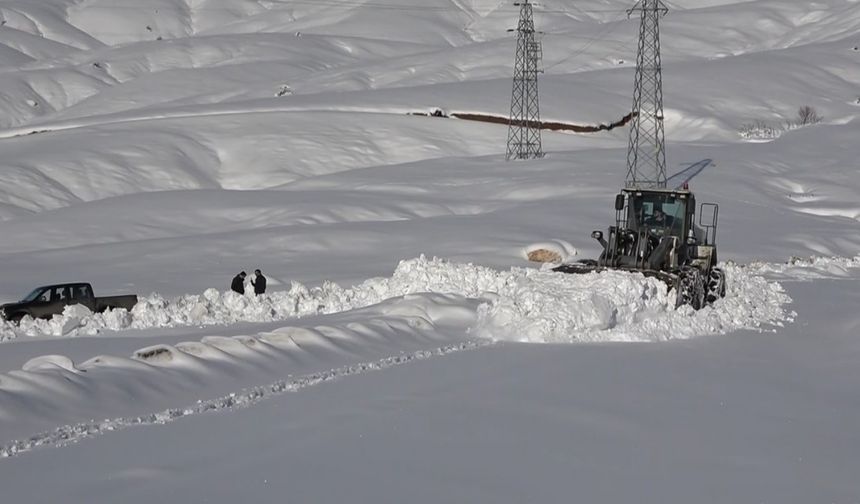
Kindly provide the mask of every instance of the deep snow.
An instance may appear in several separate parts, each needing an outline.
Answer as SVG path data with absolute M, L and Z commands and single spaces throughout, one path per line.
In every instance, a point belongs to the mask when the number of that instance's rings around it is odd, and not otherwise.
M 8 0 L 0 3 L 0 175 L 0 301 L 14 301 L 37 284 L 90 280 L 98 294 L 137 293 L 143 302 L 130 313 L 91 314 L 72 310 L 56 320 L 0 326 L 0 443 L 6 456 L 0 476 L 6 502 L 278 501 L 439 502 L 856 502 L 857 347 L 855 315 L 860 241 L 857 164 L 860 4 L 853 0 L 676 0 L 661 27 L 669 175 L 703 166 L 690 182 L 700 201 L 720 202 L 719 254 L 730 276 L 729 295 L 710 309 L 676 309 L 664 285 L 631 274 L 556 275 L 525 261 L 529 248 L 548 245 L 574 261 L 599 252 L 589 233 L 612 223 L 611 201 L 625 174 L 626 129 L 582 135 L 545 132 L 546 159 L 504 163 L 505 126 L 412 115 L 433 110 L 508 114 L 517 6 L 495 0 L 253 1 Z M 629 112 L 637 25 L 625 15 L 633 0 L 545 1 L 534 7 L 544 55 L 540 85 L 542 118 L 579 124 L 609 123 Z M 224 292 L 235 273 L 259 267 L 270 278 L 270 292 L 260 299 Z M 815 107 L 822 123 L 783 129 L 803 104 Z M 778 139 L 748 138 L 744 127 L 759 120 L 780 130 Z
M 378 372 L 355 374 L 292 393 L 271 396 L 248 408 L 228 408 L 161 422 L 145 415 L 140 426 L 107 432 L 60 449 L 39 449 L 3 461 L 4 495 L 13 502 L 88 502 L 121 495 L 125 502 L 151 503 L 154 496 L 174 501 L 294 500 L 304 502 L 437 502 L 442 501 L 503 502 L 585 500 L 591 502 L 855 502 L 859 496 L 856 483 L 858 409 L 853 405 L 858 381 L 856 326 L 857 277 L 785 284 L 802 310 L 797 322 L 775 332 L 739 332 L 725 336 L 659 344 L 583 345 L 526 345 L 509 343 L 412 362 Z M 175 407 L 194 409 L 197 403 L 188 401 Z
M 25 318 L 19 326 L 9 322 L 3 323 L 0 341 L 17 337 L 46 335 L 63 336 L 94 335 L 105 329 L 114 331 L 160 327 L 223 325 L 241 322 L 270 322 L 305 316 L 341 312 L 374 305 L 387 299 L 425 292 L 451 294 L 484 301 L 479 308 L 478 333 L 490 338 L 537 342 L 590 341 L 645 341 L 683 338 L 779 323 L 792 319 L 784 307 L 790 300 L 778 283 L 766 281 L 760 274 L 772 271 L 794 271 L 775 265 L 756 265 L 756 274 L 749 274 L 745 268 L 727 264 L 728 291 L 726 298 L 698 312 L 687 307 L 675 308 L 675 294 L 661 281 L 635 274 L 607 272 L 584 275 L 569 275 L 520 267 L 503 272 L 471 264 L 455 264 L 436 258 L 422 258 L 401 262 L 390 278 L 373 278 L 349 289 L 330 282 L 310 289 L 299 283 L 293 283 L 290 289 L 261 296 L 209 289 L 202 294 L 166 299 L 156 294 L 139 298 L 137 305 L 129 312 L 123 309 L 94 314 L 81 305 L 67 307 L 63 315 L 47 320 Z M 820 258 L 811 265 L 795 264 L 796 270 L 858 267 L 858 261 Z

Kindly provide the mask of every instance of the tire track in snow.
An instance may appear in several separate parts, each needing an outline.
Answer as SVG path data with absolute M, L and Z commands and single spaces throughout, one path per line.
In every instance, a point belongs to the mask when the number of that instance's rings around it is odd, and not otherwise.
M 58 448 L 101 435 L 134 427 L 153 425 L 163 425 L 184 418 L 207 413 L 232 411 L 238 409 L 251 407 L 263 401 L 291 392 L 297 392 L 306 388 L 374 371 L 379 371 L 430 358 L 492 345 L 491 340 L 472 340 L 460 343 L 448 345 L 429 350 L 421 350 L 410 353 L 386 357 L 378 360 L 348 365 L 326 371 L 308 374 L 293 378 L 282 379 L 264 386 L 260 386 L 208 400 L 198 402 L 185 408 L 172 408 L 145 415 L 133 417 L 124 417 L 65 425 L 27 438 L 13 441 L 0 448 L 0 458 L 11 458 L 41 448 Z
M 86 128 L 153 121 L 184 119 L 195 119 L 248 114 L 301 113 L 355 113 L 406 116 L 414 109 L 403 106 L 379 107 L 357 106 L 327 106 L 315 105 L 299 106 L 281 105 L 277 106 L 253 104 L 260 98 L 225 104 L 190 105 L 173 109 L 155 109 L 145 113 L 135 110 L 79 118 L 63 119 L 52 122 L 38 123 L 11 127 L 0 131 L 0 139 L 11 138 L 35 134 L 56 132 Z M 248 103 L 243 108 L 242 103 Z

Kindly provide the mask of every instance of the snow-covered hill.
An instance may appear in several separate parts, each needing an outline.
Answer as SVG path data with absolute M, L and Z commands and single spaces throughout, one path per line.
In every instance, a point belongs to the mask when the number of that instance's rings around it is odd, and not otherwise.
M 520 264 L 517 249 L 535 240 L 562 239 L 593 253 L 589 230 L 604 226 L 611 213 L 604 203 L 623 179 L 625 130 L 586 135 L 544 133 L 548 159 L 511 166 L 500 162 L 506 131 L 504 126 L 405 115 L 435 109 L 508 114 L 514 36 L 505 30 L 515 24 L 518 7 L 494 1 L 450 2 L 181 2 L 28 2 L 4 2 L 0 35 L 7 56 L 0 77 L 4 183 L 0 190 L 0 234 L 16 236 L 0 245 L 13 267 L 0 294 L 8 300 L 72 267 L 79 278 L 93 278 L 107 290 L 126 288 L 176 295 L 220 285 L 239 267 L 238 255 L 260 263 L 277 276 L 314 283 L 327 278 L 348 283 L 390 273 L 398 260 L 425 253 L 501 266 Z M 860 213 L 853 179 L 860 75 L 857 29 L 860 19 L 856 2 L 676 2 L 663 25 L 666 119 L 670 170 L 678 171 L 705 158 L 716 163 L 693 182 L 700 194 L 723 204 L 722 257 L 780 259 L 809 253 L 851 255 L 858 245 L 853 229 Z M 543 118 L 586 124 L 617 121 L 629 108 L 637 25 L 624 12 L 628 2 L 547 2 L 534 9 L 543 36 L 545 73 L 540 80 Z M 749 144 L 737 132 L 756 120 L 777 125 L 792 118 L 801 105 L 812 105 L 824 119 L 821 125 L 791 131 L 772 144 Z M 398 245 L 403 233 L 371 234 L 360 230 L 373 222 L 411 220 L 408 250 Z M 371 264 L 350 275 L 340 271 L 359 243 L 373 241 Z M 106 261 L 153 275 L 128 274 L 122 283 L 101 281 Z M 510 225 L 512 213 L 521 224 L 494 245 L 474 229 Z M 18 276 L 26 264 L 66 262 L 62 267 Z M 389 182 L 372 190 L 352 173 L 357 169 Z M 326 250 L 329 273 L 314 266 L 307 250 Z M 216 243 L 201 257 L 190 236 Z M 345 235 L 329 231 L 340 223 L 353 223 Z M 134 260 L 116 248 L 134 242 Z M 161 279 L 186 276 L 182 289 Z M 451 219 L 464 213 L 479 224 Z M 165 254 L 161 244 L 179 238 Z M 471 189 L 452 194 L 450 184 Z M 422 201 L 414 191 L 433 191 Z M 343 250 L 323 244 L 335 239 Z
M 580 495 L 587 502 L 856 502 L 857 458 L 840 450 L 856 441 L 857 344 L 851 339 L 860 239 L 860 3 L 856 0 L 673 0 L 661 25 L 668 174 L 704 167 L 690 182 L 700 200 L 720 203 L 719 254 L 731 276 L 728 298 L 698 313 L 675 308 L 662 283 L 631 275 L 556 276 L 525 260 L 528 247 L 541 244 L 571 258 L 593 257 L 598 249 L 589 232 L 612 224 L 612 200 L 626 173 L 627 129 L 581 134 L 543 132 L 545 159 L 505 163 L 506 125 L 429 116 L 433 110 L 508 115 L 518 6 L 493 0 L 2 0 L 0 13 L 0 301 L 14 301 L 38 284 L 89 280 L 99 294 L 137 292 L 143 302 L 133 311 L 94 315 L 74 309 L 53 320 L 0 325 L 0 455 L 23 455 L 3 463 L 0 479 L 11 502 L 101 501 L 152 502 L 152 487 L 178 498 L 233 502 L 237 491 L 254 501 L 330 502 L 334 499 L 382 502 L 374 475 L 387 474 L 397 482 L 387 501 L 552 502 Z M 589 125 L 615 122 L 630 111 L 638 23 L 626 15 L 634 0 L 545 0 L 534 7 L 543 50 L 540 98 L 542 119 Z M 260 299 L 224 293 L 236 272 L 257 268 L 269 276 L 269 295 Z M 41 492 L 32 491 L 36 477 L 61 466 L 66 457 L 99 461 L 46 480 Z M 244 483 L 202 494 L 194 485 L 231 473 Z M 791 127 L 801 106 L 814 107 L 822 122 Z M 299 461 L 333 471 L 317 489 Z M 58 458 L 38 449 L 91 438 Z M 160 463 L 135 459 L 158 446 L 166 450 Z M 221 461 L 208 466 L 182 455 L 201 452 Z M 166 424 L 155 442 L 136 428 Z M 231 432 L 202 450 L 198 437 Z M 289 393 L 301 390 L 304 411 L 297 415 Z M 491 417 L 505 428 L 481 430 Z M 169 475 L 191 465 L 186 478 Z M 363 395 L 335 401 L 352 389 Z M 374 432 L 372 445 L 355 440 Z M 300 490 L 288 496 L 280 483 Z

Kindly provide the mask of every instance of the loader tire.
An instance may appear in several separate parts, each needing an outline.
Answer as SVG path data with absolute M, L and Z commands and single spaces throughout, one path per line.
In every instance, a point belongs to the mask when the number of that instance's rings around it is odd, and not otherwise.
M 726 292 L 726 280 L 724 271 L 719 268 L 712 268 L 708 278 L 706 300 L 708 305 L 725 296 Z
M 690 305 L 693 309 L 698 310 L 704 306 L 705 298 L 705 282 L 702 273 L 697 268 L 691 267 L 685 267 L 680 271 L 677 292 L 676 306 L 686 305 Z

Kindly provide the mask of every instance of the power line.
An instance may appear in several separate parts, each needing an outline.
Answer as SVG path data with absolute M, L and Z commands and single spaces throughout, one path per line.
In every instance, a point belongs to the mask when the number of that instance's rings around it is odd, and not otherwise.
M 348 0 L 344 1 L 330 0 L 285 0 L 277 3 L 287 5 L 289 4 L 334 6 L 355 7 L 362 7 L 380 9 L 405 10 L 428 11 L 455 12 L 463 12 L 466 10 L 453 6 L 411 6 L 397 4 L 378 2 L 361 2 Z M 627 12 L 623 9 L 577 9 L 573 10 L 549 9 L 539 9 L 533 9 L 533 13 L 556 13 L 560 14 L 583 13 L 608 13 Z M 509 9 L 508 5 L 494 9 L 493 13 L 508 10 L 515 11 L 518 9 Z M 538 5 L 531 3 L 532 7 L 539 7 Z
M 557 66 L 563 63 L 572 61 L 589 49 L 594 43 L 605 40 L 620 26 L 624 23 L 621 22 L 626 15 L 626 11 L 621 11 L 621 15 L 606 23 L 603 29 L 594 38 L 588 38 L 588 42 L 582 47 L 566 58 L 545 68 L 548 70 Z
M 340 1 L 336 0 L 284 0 L 277 2 L 273 1 L 269 3 L 283 7 L 288 7 L 292 5 L 332 7 L 344 7 L 404 11 L 449 12 L 470 12 L 464 9 L 454 6 L 436 6 L 406 5 L 378 2 L 363 2 L 351 0 Z M 538 9 L 533 10 L 537 14 L 593 14 L 627 12 L 622 9 L 576 9 L 572 10 L 550 9 Z M 92 6 L 85 8 L 91 10 L 120 10 L 143 11 L 158 11 L 160 8 L 146 7 L 139 7 L 124 5 L 114 6 Z M 236 10 L 227 7 L 201 6 L 188 9 L 193 12 L 236 12 Z M 504 5 L 491 12 L 517 12 L 517 9 L 511 9 Z M 262 14 L 279 8 L 269 8 L 248 15 Z M 161 10 L 168 11 L 183 10 L 185 9 L 171 9 L 162 7 Z

